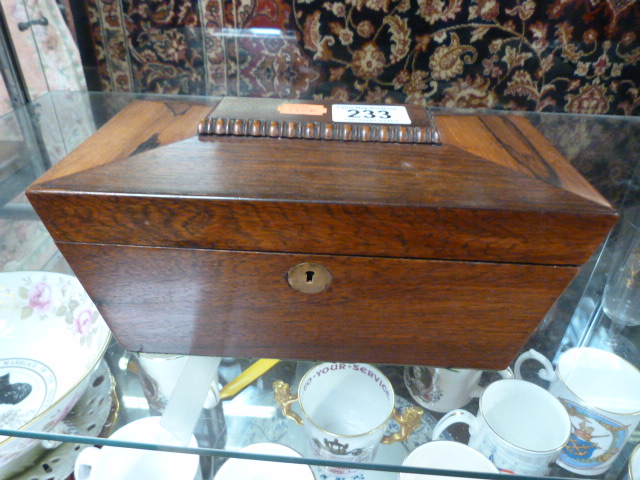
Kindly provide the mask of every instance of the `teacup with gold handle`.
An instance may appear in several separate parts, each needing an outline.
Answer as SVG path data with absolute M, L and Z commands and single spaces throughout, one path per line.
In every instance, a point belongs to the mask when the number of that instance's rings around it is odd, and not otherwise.
M 383 373 L 369 364 L 324 363 L 315 366 L 305 374 L 299 385 L 297 394 L 293 394 L 289 385 L 279 380 L 274 383 L 275 396 L 283 414 L 305 428 L 312 452 L 317 458 L 352 463 L 367 463 L 373 461 L 379 444 L 387 444 L 406 440 L 422 423 L 423 409 L 411 405 L 401 414 L 395 409 L 395 397 L 392 385 Z M 324 468 L 332 475 L 353 475 L 359 471 L 354 468 L 332 466 Z M 389 436 L 384 435 L 387 425 L 392 418 L 400 425 L 401 431 Z M 295 401 L 299 402 L 300 416 L 291 409 Z

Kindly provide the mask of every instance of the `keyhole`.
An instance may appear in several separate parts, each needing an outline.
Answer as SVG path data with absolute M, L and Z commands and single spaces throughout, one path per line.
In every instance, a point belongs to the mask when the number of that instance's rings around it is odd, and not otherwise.
M 332 277 L 331 273 L 323 265 L 314 263 L 307 263 L 305 262 L 292 267 L 287 274 L 287 281 L 292 288 L 304 293 L 317 293 L 322 292 L 328 288 L 331 283 Z

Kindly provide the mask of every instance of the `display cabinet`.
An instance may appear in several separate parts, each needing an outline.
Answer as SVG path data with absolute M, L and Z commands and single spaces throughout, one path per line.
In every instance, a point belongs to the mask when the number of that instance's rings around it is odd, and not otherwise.
M 91 445 L 186 453 L 198 459 L 196 478 L 213 479 L 228 459 L 259 459 L 281 464 L 309 464 L 316 479 L 354 478 L 360 480 L 397 479 L 401 472 L 490 479 L 501 478 L 506 472 L 455 471 L 402 465 L 408 455 L 419 446 L 431 442 L 433 429 L 451 408 L 463 408 L 476 415 L 479 408 L 478 391 L 454 406 L 438 404 L 439 392 L 432 387 L 445 375 L 426 366 L 395 364 L 359 365 L 371 376 L 388 379 L 393 388 L 394 405 L 400 410 L 427 405 L 415 431 L 399 442 L 379 445 L 375 456 L 363 463 L 314 455 L 304 427 L 286 417 L 276 397 L 282 396 L 278 381 L 287 383 L 295 393 L 300 382 L 312 382 L 306 375 L 317 363 L 287 359 L 265 364 L 244 388 L 226 387 L 260 360 L 256 358 L 224 358 L 208 361 L 218 373 L 211 388 L 193 373 L 194 357 L 173 355 L 155 356 L 126 351 L 112 338 L 90 375 L 89 387 L 56 427 L 0 428 L 0 460 L 8 443 L 19 438 L 35 439 L 37 444 L 19 472 L 10 471 L 16 464 L 7 463 L 0 471 L 0 478 L 25 480 L 69 478 L 79 453 Z M 56 164 L 119 112 L 138 99 L 167 100 L 169 96 L 100 93 L 60 92 L 50 93 L 0 120 L 2 130 L 0 168 L 3 204 L 0 210 L 0 269 L 4 272 L 33 271 L 74 275 L 22 193 L 51 164 Z M 616 259 L 619 242 L 626 234 L 617 227 L 611 237 L 581 269 L 563 294 L 544 317 L 520 354 L 535 349 L 557 368 L 564 352 L 578 346 L 613 352 L 625 359 L 624 368 L 640 366 L 640 327 L 612 321 L 605 312 L 603 293 L 612 280 L 609 267 Z M 517 113 L 530 121 L 623 216 L 640 204 L 640 121 L 636 118 L 530 113 Z M 193 427 L 196 443 L 184 446 L 162 441 L 132 441 L 109 438 L 117 429 L 136 420 L 165 413 L 172 407 L 171 418 Z M 609 480 L 625 478 L 629 457 L 640 439 L 633 424 L 628 440 L 616 442 L 591 430 L 591 436 L 581 436 L 574 426 L 571 435 L 597 446 L 611 441 L 612 460 L 604 472 L 592 471 L 589 476 Z M 515 473 L 517 477 L 575 478 L 585 476 L 553 463 L 542 473 Z M 538 376 L 540 366 L 531 361 L 515 366 L 515 357 L 511 365 L 522 377 L 547 389 L 550 384 Z M 298 452 L 300 456 L 241 449 L 256 443 L 283 444 Z M 463 443 L 469 442 L 469 429 L 457 423 L 444 431 L 441 438 Z M 501 373 L 486 371 L 467 381 L 494 386 Z M 401 431 L 401 425 L 393 418 L 386 427 L 386 436 Z M 629 392 L 603 392 L 627 404 Z M 9 335 L 7 319 L 0 317 L 0 337 Z M 354 395 L 368 390 L 350 384 L 342 389 Z M 304 415 L 299 406 L 287 398 L 282 402 L 293 406 L 293 412 Z M 193 399 L 202 399 L 205 408 L 188 407 Z M 57 339 L 52 335 L 48 348 L 55 352 Z M 413 333 L 415 344 L 421 343 L 421 331 Z M 215 396 L 219 388 L 224 392 L 221 401 Z M 41 141 L 33 146 L 34 130 Z M 26 118 L 30 135 L 24 135 Z M 350 474 L 334 473 L 355 468 Z M 629 412 L 634 421 L 640 412 Z M 344 441 L 334 449 L 346 449 Z M 499 116 L 507 113 L 497 111 L 488 113 Z M 633 269 L 631 282 L 639 275 Z

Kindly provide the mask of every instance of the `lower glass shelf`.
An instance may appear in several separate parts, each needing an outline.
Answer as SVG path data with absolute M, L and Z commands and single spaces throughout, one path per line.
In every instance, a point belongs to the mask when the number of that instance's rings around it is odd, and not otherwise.
M 399 478 L 399 472 L 415 472 L 447 475 L 446 471 L 402 466 L 406 457 L 419 446 L 430 442 L 434 426 L 443 414 L 426 410 L 418 428 L 408 439 L 389 445 L 379 444 L 376 456 L 365 464 L 318 459 L 303 428 L 284 416 L 274 396 L 274 382 L 280 380 L 289 383 L 294 391 L 308 369 L 315 365 L 311 362 L 281 361 L 234 396 L 216 403 L 212 394 L 200 414 L 195 430 L 196 446 L 183 447 L 167 442 L 137 442 L 108 439 L 114 431 L 139 419 L 162 415 L 167 399 L 165 392 L 177 381 L 175 375 L 153 376 L 141 367 L 138 355 L 123 350 L 113 340 L 98 368 L 93 374 L 88 390 L 54 430 L 49 432 L 20 432 L 0 430 L 0 435 L 19 435 L 37 439 L 28 455 L 5 467 L 0 477 L 7 480 L 66 479 L 71 473 L 78 455 L 87 445 L 114 446 L 140 450 L 154 450 L 195 454 L 200 455 L 198 479 L 213 479 L 221 466 L 229 458 L 270 460 L 285 463 L 310 464 L 316 480 L 336 480 L 349 478 L 357 480 L 394 480 Z M 396 407 L 401 411 L 417 403 L 405 386 L 404 367 L 380 365 L 379 370 L 393 385 Z M 238 359 L 224 358 L 219 369 L 219 387 L 223 387 L 254 363 L 254 359 Z M 639 438 L 634 433 L 613 466 L 605 473 L 594 478 L 612 480 L 624 477 L 628 459 Z M 298 457 L 241 450 L 248 446 L 265 443 L 288 446 L 302 456 Z M 447 430 L 443 439 L 466 443 L 468 436 L 467 429 L 458 426 Z M 448 472 L 451 476 L 494 479 L 503 473 L 461 472 Z M 545 478 L 576 478 L 580 476 L 553 465 Z M 180 365 L 181 357 L 163 358 L 155 359 L 166 366 L 158 371 L 171 372 L 170 364 Z M 393 419 L 387 427 L 386 434 L 393 434 L 402 428 Z M 479 403 L 474 400 L 464 408 L 475 414 Z M 343 475 L 338 468 L 358 470 Z M 299 406 L 295 403 L 292 411 L 302 414 Z

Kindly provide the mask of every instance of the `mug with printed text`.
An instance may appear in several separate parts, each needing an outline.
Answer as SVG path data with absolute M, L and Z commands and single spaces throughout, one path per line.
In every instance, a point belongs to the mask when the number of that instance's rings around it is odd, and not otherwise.
M 406 440 L 422 423 L 423 410 L 418 407 L 407 407 L 401 416 L 395 409 L 395 395 L 391 384 L 384 374 L 370 364 L 324 363 L 315 366 L 305 374 L 300 382 L 297 395 L 291 394 L 290 385 L 278 380 L 274 384 L 275 395 L 284 415 L 304 426 L 313 453 L 317 458 L 341 462 L 367 463 L 373 461 L 379 444 Z M 340 466 L 324 467 L 330 474 L 344 476 L 355 475 L 360 469 Z M 392 417 L 401 427 L 401 431 L 385 437 L 385 430 Z M 299 402 L 300 416 L 291 409 L 295 401 Z
M 585 475 L 598 475 L 604 472 L 612 465 L 640 420 L 640 371 L 632 364 L 611 352 L 589 347 L 579 347 L 569 349 L 560 355 L 556 370 L 546 357 L 534 350 L 527 351 L 518 358 L 514 367 L 516 377 L 521 378 L 521 364 L 527 360 L 536 360 L 545 367 L 538 372 L 539 377 L 550 382 L 549 391 L 562 402 L 571 417 L 572 427 L 571 437 L 557 462 L 561 467 L 575 473 Z
M 457 423 L 469 424 L 469 446 L 473 447 L 491 460 L 501 472 L 523 475 L 539 476 L 546 475 L 568 441 L 571 431 L 571 423 L 567 412 L 560 401 L 543 388 L 523 380 L 503 379 L 490 384 L 480 396 L 478 412 L 476 416 L 465 410 L 454 410 L 442 417 L 433 429 L 433 440 L 437 439 L 450 426 Z

